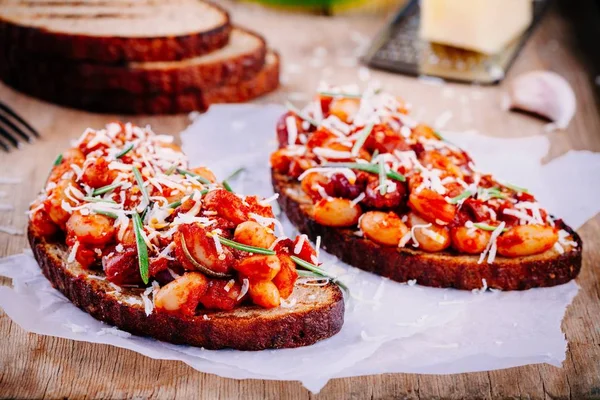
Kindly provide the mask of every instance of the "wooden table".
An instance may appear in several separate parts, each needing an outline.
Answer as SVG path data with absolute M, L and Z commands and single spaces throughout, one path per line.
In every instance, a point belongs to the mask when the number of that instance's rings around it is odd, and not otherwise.
M 318 395 L 312 395 L 298 383 L 249 380 L 238 381 L 201 373 L 179 362 L 153 360 L 133 352 L 104 345 L 91 344 L 26 333 L 0 311 L 0 337 L 4 337 L 0 350 L 0 397 L 36 398 L 79 397 L 108 397 L 283 398 L 417 398 L 421 399 L 440 398 L 535 398 L 600 398 L 600 275 L 597 266 L 600 261 L 600 219 L 597 215 L 579 230 L 585 244 L 583 270 L 578 280 L 582 290 L 568 310 L 562 327 L 570 344 L 563 369 L 545 365 L 534 365 L 498 371 L 441 376 L 406 374 L 396 374 L 332 380 Z M 360 78 L 354 55 L 383 22 L 381 17 L 331 18 L 284 14 L 245 4 L 221 1 L 231 11 L 235 22 L 252 27 L 266 36 L 272 46 L 281 52 L 284 60 L 283 89 L 261 101 L 306 100 L 321 78 L 336 83 L 353 83 Z M 593 3 L 564 1 L 555 6 L 521 54 L 509 76 L 539 68 L 554 70 L 564 76 L 576 90 L 578 105 L 577 115 L 566 131 L 551 134 L 551 158 L 571 149 L 600 151 L 600 118 L 594 92 L 594 73 L 581 58 L 585 48 L 575 42 L 577 33 L 567 21 L 574 14 L 578 15 L 577 27 L 584 27 L 587 19 L 593 24 Z M 17 110 L 43 134 L 43 140 L 0 158 L 0 176 L 15 175 L 24 181 L 20 185 L 0 187 L 8 196 L 0 201 L 15 205 L 15 212 L 0 212 L 0 224 L 22 228 L 27 224 L 24 212 L 43 182 L 53 158 L 87 127 L 98 127 L 118 117 L 93 114 L 62 108 L 26 97 L 2 85 L 0 89 L 0 99 Z M 499 104 L 503 87 L 476 87 L 461 85 L 434 86 L 412 78 L 371 71 L 372 78 L 381 80 L 386 88 L 412 102 L 417 118 L 431 122 L 448 109 L 454 114 L 447 127 L 458 129 L 474 128 L 489 135 L 509 137 L 544 134 L 542 122 L 529 116 L 501 111 Z M 176 134 L 188 124 L 187 116 L 125 118 L 137 123 L 151 124 L 156 131 Z M 25 237 L 0 234 L 0 256 L 20 253 L 27 245 Z

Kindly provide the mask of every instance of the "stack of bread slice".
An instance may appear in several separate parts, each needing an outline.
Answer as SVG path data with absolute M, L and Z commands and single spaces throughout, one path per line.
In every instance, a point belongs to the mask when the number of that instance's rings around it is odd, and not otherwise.
M 169 114 L 206 110 L 212 103 L 245 102 L 274 90 L 279 84 L 279 55 L 268 49 L 264 39 L 250 30 L 232 26 L 227 11 L 211 3 L 195 0 L 156 1 L 152 0 L 27 0 L 0 0 L 0 79 L 17 90 L 54 103 L 96 112 L 135 114 Z

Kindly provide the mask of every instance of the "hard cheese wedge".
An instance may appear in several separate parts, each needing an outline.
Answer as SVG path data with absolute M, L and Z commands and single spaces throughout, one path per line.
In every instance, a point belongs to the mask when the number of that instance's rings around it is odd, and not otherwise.
M 421 0 L 421 17 L 420 34 L 422 39 L 429 41 L 472 50 L 487 54 L 494 54 L 499 52 L 513 39 L 527 29 L 532 20 L 533 11 L 532 0 Z

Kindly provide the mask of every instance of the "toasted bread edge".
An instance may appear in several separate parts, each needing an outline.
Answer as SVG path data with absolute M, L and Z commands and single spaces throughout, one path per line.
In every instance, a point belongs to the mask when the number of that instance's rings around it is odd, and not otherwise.
M 29 228 L 28 238 L 36 260 L 46 278 L 75 305 L 95 318 L 133 334 L 152 337 L 167 342 L 190 345 L 211 349 L 219 349 L 228 348 L 242 350 L 254 350 L 292 348 L 310 345 L 334 335 L 341 330 L 344 319 L 344 301 L 342 292 L 333 282 L 326 286 L 305 288 L 318 296 L 320 290 L 326 291 L 326 300 L 306 307 L 306 299 L 301 300 L 303 304 L 286 309 L 275 309 L 267 310 L 256 307 L 243 306 L 230 312 L 207 312 L 206 317 L 199 315 L 192 318 L 180 317 L 166 313 L 154 312 L 147 316 L 143 306 L 127 303 L 102 288 L 100 284 L 83 273 L 75 275 L 56 254 L 59 250 L 57 245 L 37 236 Z
M 450 287 L 465 290 L 482 289 L 484 279 L 487 287 L 503 290 L 521 290 L 559 285 L 574 279 L 580 272 L 582 260 L 582 241 L 578 234 L 560 220 L 556 221 L 559 227 L 568 231 L 573 237 L 578 245 L 563 254 L 559 254 L 552 250 L 538 255 L 516 258 L 497 257 L 493 263 L 478 263 L 479 256 L 457 254 L 449 252 L 432 253 L 406 248 L 384 247 L 366 238 L 355 236 L 352 230 L 334 228 L 321 225 L 309 216 L 312 203 L 300 201 L 289 193 L 303 193 L 299 183 L 286 176 L 273 172 L 272 181 L 275 192 L 279 194 L 278 202 L 292 223 L 303 233 L 307 234 L 313 241 L 320 235 L 323 248 L 343 261 L 358 268 L 401 282 L 416 280 L 419 285 L 444 288 Z
M 9 20 L 0 18 L 0 42 L 7 44 L 8 48 L 15 46 L 24 51 L 36 54 L 41 54 L 60 59 L 98 62 L 104 64 L 120 64 L 128 62 L 167 61 L 174 61 L 198 56 L 209 53 L 226 45 L 232 28 L 228 12 L 214 3 L 205 1 L 220 12 L 223 17 L 223 23 L 209 30 L 180 36 L 148 37 L 92 36 L 78 34 L 63 33 L 30 26 L 20 25 Z

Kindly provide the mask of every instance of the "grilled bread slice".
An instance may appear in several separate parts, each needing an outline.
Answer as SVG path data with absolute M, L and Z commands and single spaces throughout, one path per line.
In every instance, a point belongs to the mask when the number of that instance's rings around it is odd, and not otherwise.
M 77 306 L 97 319 L 137 335 L 148 336 L 171 343 L 192 345 L 212 349 L 232 348 L 242 350 L 253 350 L 290 348 L 310 345 L 318 341 L 332 336 L 341 330 L 344 316 L 344 301 L 340 289 L 333 283 L 319 287 L 297 284 L 290 298 L 289 307 L 266 309 L 255 306 L 243 306 L 228 312 L 220 311 L 203 313 L 191 318 L 156 312 L 147 315 L 144 304 L 143 290 L 121 288 L 106 281 L 102 272 L 96 272 L 83 269 L 77 262 L 68 262 L 68 253 L 64 244 L 52 243 L 36 235 L 30 229 L 28 233 L 30 245 L 43 273 L 50 282 Z
M 43 81 L 50 80 L 62 86 L 93 91 L 106 90 L 118 90 L 136 94 L 176 93 L 191 89 L 205 89 L 217 86 L 236 84 L 257 74 L 264 65 L 267 50 L 264 39 L 258 35 L 240 28 L 233 28 L 228 45 L 208 54 L 179 61 L 143 62 L 130 62 L 123 66 L 98 64 L 87 62 L 74 62 L 36 57 L 15 48 L 5 55 L 5 62 L 11 65 L 15 73 Z
M 75 60 L 86 60 L 104 63 L 121 63 L 131 61 L 163 61 L 178 60 L 198 56 L 222 47 L 227 44 L 231 28 L 228 14 L 221 8 L 206 2 L 195 0 L 152 1 L 148 0 L 136 1 L 93 0 L 89 1 L 69 0 L 56 1 L 38 0 L 23 1 L 17 0 L 2 0 L 0 4 L 0 42 L 6 47 L 15 47 L 24 52 L 56 58 Z
M 259 72 L 248 78 L 235 83 L 203 89 L 189 89 L 176 93 L 134 94 L 120 90 L 109 90 L 95 91 L 63 86 L 55 81 L 27 76 L 20 73 L 17 68 L 0 63 L 0 79 L 14 88 L 25 93 L 53 103 L 94 112 L 129 114 L 170 114 L 185 113 L 193 111 L 204 111 L 213 103 L 234 103 L 248 101 L 266 94 L 276 89 L 279 85 L 279 71 L 280 63 L 278 53 L 268 52 L 266 57 L 265 64 Z
M 582 242 L 578 234 L 559 220 L 555 221 L 557 227 L 570 233 L 578 246 L 566 247 L 562 254 L 553 249 L 540 254 L 517 258 L 509 258 L 497 257 L 493 263 L 478 263 L 479 256 L 460 254 L 449 251 L 430 253 L 406 247 L 399 248 L 382 246 L 368 239 L 356 236 L 353 229 L 337 228 L 320 225 L 312 217 L 313 202 L 303 191 L 299 182 L 284 175 L 273 172 L 272 179 L 274 189 L 279 195 L 278 202 L 288 217 L 300 232 L 307 234 L 314 242 L 319 235 L 323 248 L 345 262 L 354 266 L 399 282 L 414 280 L 421 285 L 436 287 L 450 287 L 467 290 L 480 289 L 485 286 L 502 290 L 523 290 L 531 288 L 559 285 L 574 279 L 580 271 L 582 258 Z

